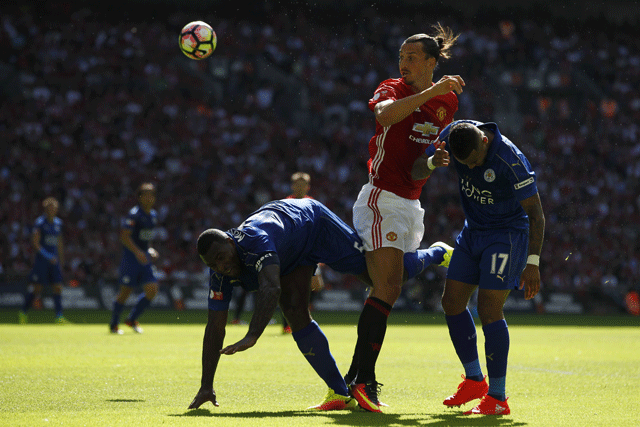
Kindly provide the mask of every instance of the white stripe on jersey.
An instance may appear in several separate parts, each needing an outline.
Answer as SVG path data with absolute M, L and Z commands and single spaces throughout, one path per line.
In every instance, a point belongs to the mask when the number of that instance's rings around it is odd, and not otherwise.
M 380 178 L 378 173 L 378 169 L 384 158 L 385 153 L 384 146 L 384 142 L 386 138 L 387 133 L 391 127 L 384 127 L 383 133 L 376 138 L 376 144 L 377 150 L 371 165 L 372 173 L 372 177 L 377 179 Z

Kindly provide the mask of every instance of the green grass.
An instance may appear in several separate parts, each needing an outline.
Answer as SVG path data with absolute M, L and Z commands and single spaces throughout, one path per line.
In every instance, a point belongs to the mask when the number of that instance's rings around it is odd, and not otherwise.
M 37 324 L 15 325 L 16 312 L 1 311 L 0 316 L 0 425 L 175 426 L 395 426 L 500 425 L 529 426 L 616 426 L 639 425 L 636 407 L 640 393 L 640 330 L 637 317 L 604 318 L 573 316 L 509 316 L 511 344 L 507 386 L 512 415 L 503 417 L 464 417 L 461 409 L 445 409 L 441 400 L 454 392 L 462 372 L 440 315 L 393 313 L 377 368 L 378 380 L 384 384 L 381 400 L 390 405 L 382 414 L 341 412 L 312 414 L 303 409 L 322 400 L 326 387 L 302 357 L 290 335 L 283 336 L 279 325 L 269 326 L 254 349 L 221 359 L 215 383 L 220 408 L 207 403 L 199 410 L 186 410 L 199 387 L 201 349 L 205 312 L 148 312 L 143 316 L 144 335 L 135 335 L 128 329 L 122 337 L 107 334 L 108 312 L 69 312 L 66 317 L 81 324 L 57 326 L 49 323 L 54 316 L 47 312 L 31 312 L 30 319 Z M 357 314 L 316 314 L 342 372 L 348 367 L 356 337 Z M 247 326 L 228 326 L 226 343 L 242 338 Z M 483 335 L 479 329 L 479 352 L 483 360 Z

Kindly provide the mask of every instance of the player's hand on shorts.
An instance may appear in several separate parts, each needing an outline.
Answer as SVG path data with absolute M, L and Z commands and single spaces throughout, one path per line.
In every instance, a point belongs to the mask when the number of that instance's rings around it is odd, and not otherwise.
M 142 264 L 146 264 L 150 261 L 149 260 L 146 253 L 141 250 L 139 250 L 135 252 L 135 255 L 138 261 Z
M 220 354 L 224 354 L 229 355 L 235 354 L 236 352 L 243 351 L 254 346 L 257 341 L 257 337 L 246 336 L 241 340 L 220 350 Z
M 158 253 L 155 249 L 150 247 L 149 249 L 148 247 L 148 253 L 153 260 L 157 260 L 159 258 L 159 254 Z
M 536 266 L 531 264 L 527 264 L 524 270 L 521 275 L 519 288 L 520 290 L 524 289 L 524 296 L 526 300 L 532 299 L 536 296 L 540 289 L 540 275 L 539 268 Z
M 464 80 L 458 75 L 444 75 L 433 87 L 439 95 L 443 95 L 452 91 L 458 94 L 462 93 L 463 89 L 462 89 L 465 84 Z
M 213 388 L 205 389 L 201 388 L 187 409 L 196 409 L 200 407 L 204 403 L 209 401 L 215 406 L 219 406 L 217 401 L 215 392 Z

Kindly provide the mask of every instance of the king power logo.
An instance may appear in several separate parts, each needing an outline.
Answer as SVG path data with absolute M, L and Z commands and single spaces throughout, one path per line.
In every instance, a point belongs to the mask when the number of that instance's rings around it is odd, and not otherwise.
M 477 188 L 471 183 L 463 178 L 461 178 L 460 187 L 463 194 L 467 197 L 478 203 L 485 205 L 494 204 L 494 200 L 491 191 L 487 190 L 482 190 Z

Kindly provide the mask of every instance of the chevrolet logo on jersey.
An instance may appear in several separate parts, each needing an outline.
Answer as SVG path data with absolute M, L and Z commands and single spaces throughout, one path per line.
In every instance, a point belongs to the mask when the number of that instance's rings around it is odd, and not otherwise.
M 430 122 L 426 122 L 421 124 L 419 123 L 414 123 L 413 130 L 412 128 L 413 131 L 420 132 L 423 136 L 436 135 L 439 133 L 439 128 L 435 126 L 431 123 Z

